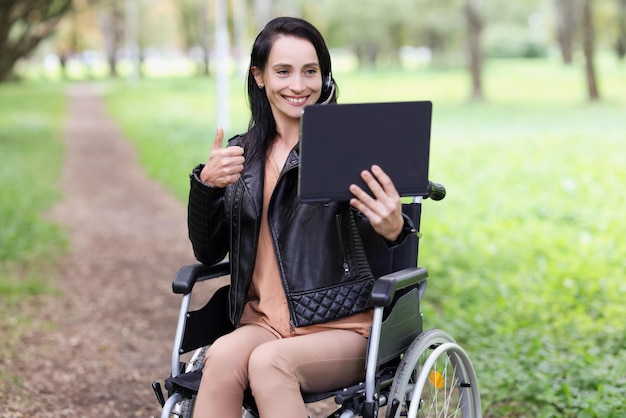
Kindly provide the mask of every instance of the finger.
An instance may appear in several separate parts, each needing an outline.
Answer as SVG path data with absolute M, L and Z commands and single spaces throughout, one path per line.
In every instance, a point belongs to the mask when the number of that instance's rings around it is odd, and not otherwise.
M 221 149 L 223 150 L 222 154 L 225 156 L 232 157 L 241 157 L 243 160 L 244 150 L 242 147 L 238 146 L 231 146 Z
M 375 199 L 368 193 L 357 185 L 351 185 L 350 190 L 354 197 L 350 200 L 350 204 L 372 222 L 379 222 L 381 218 L 379 212 L 381 210 L 380 206 L 380 202 Z
M 393 182 L 389 176 L 384 172 L 381 167 L 377 165 L 373 165 L 371 168 L 371 172 L 375 177 L 377 181 L 386 195 L 392 197 L 397 197 L 398 193 Z
M 363 170 L 361 173 L 361 177 L 362 179 L 368 187 L 372 194 L 375 199 L 380 199 L 384 193 L 384 191 L 381 185 L 373 173 L 367 170 Z
M 356 197 L 349 200 L 350 205 L 358 211 L 369 220 L 370 223 L 378 233 L 380 226 L 384 219 L 379 215 L 375 209 Z
M 375 199 L 368 193 L 356 184 L 352 184 L 349 189 L 350 191 L 355 197 L 357 199 L 365 205 L 372 205 L 375 203 Z
M 218 126 L 216 130 L 216 134 L 214 140 L 212 148 L 215 150 L 216 149 L 220 149 L 223 147 L 223 143 L 224 133 L 222 126 Z
M 361 200 L 357 197 L 353 197 L 355 198 L 350 199 L 350 205 L 365 216 L 367 218 L 371 220 L 375 215 L 373 211 Z

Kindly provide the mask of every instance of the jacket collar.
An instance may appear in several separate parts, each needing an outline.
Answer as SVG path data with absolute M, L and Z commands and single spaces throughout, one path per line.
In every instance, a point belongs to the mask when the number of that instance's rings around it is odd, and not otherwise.
M 246 162 L 246 168 L 242 174 L 242 179 L 246 191 L 252 198 L 257 209 L 260 213 L 263 202 L 263 188 L 262 186 L 265 174 L 263 161 L 261 158 L 257 158 Z M 281 176 L 288 171 L 299 167 L 299 142 L 290 152 L 288 156 L 284 167 Z
M 287 158 L 283 172 L 299 166 L 299 142 L 290 152 Z

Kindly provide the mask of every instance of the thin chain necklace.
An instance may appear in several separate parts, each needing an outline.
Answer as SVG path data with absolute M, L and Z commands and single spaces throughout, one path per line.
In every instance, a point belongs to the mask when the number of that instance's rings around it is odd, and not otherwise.
M 276 145 L 274 144 L 271 148 L 268 157 L 269 162 L 272 169 L 277 178 L 279 177 L 282 170 L 281 171 L 280 165 L 276 157 Z
M 278 146 L 277 148 L 278 143 L 279 142 L 275 141 L 270 150 L 268 158 L 270 158 L 274 167 L 276 171 L 277 175 L 280 175 L 285 164 L 289 153 L 289 151 L 288 150 L 286 154 L 287 154 L 282 162 L 282 164 L 280 164 L 280 157 L 277 156 L 278 152 L 282 150 L 277 150 Z

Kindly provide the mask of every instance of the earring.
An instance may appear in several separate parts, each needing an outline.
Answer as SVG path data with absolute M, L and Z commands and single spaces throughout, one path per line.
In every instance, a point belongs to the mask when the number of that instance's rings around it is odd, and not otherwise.
M 259 89 L 263 89 L 264 88 L 264 84 L 260 83 L 261 84 L 258 84 Z

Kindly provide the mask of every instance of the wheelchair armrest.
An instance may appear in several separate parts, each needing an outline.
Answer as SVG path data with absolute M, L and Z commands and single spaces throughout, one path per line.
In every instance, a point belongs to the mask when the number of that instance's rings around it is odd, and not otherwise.
M 386 307 L 390 306 L 397 291 L 414 285 L 419 283 L 419 299 L 421 300 L 426 287 L 428 274 L 426 268 L 416 267 L 405 269 L 382 276 L 377 279 L 372 289 L 371 296 L 373 302 L 375 306 L 381 306 Z
M 172 289 L 175 294 L 187 294 L 191 292 L 195 283 L 210 279 L 224 276 L 230 274 L 230 261 L 222 261 L 222 262 L 209 266 L 202 264 L 187 265 L 180 268 L 177 273 L 172 284 Z

